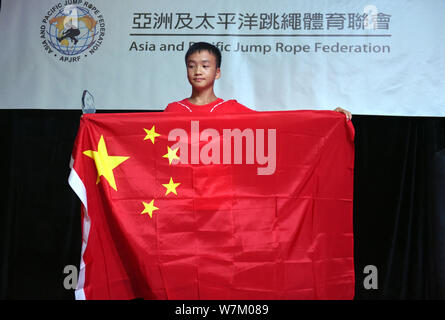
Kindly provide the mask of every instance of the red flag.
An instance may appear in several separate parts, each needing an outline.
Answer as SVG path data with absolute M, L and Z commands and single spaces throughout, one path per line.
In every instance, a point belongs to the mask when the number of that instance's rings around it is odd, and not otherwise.
M 242 114 L 198 115 L 157 113 L 95 114 L 83 116 L 75 143 L 69 183 L 82 201 L 83 242 L 80 272 L 76 299 L 352 299 L 354 295 L 353 228 L 352 221 L 353 199 L 354 131 L 351 121 L 346 122 L 343 114 L 330 111 L 282 111 Z

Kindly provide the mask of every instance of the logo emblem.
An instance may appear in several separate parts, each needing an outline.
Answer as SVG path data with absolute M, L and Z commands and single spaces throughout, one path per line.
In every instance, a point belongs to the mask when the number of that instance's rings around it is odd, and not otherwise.
M 77 62 L 95 53 L 102 43 L 105 35 L 105 24 L 104 19 L 100 11 L 94 5 L 89 2 L 80 0 L 66 0 L 65 4 L 59 3 L 54 6 L 48 11 L 43 19 L 40 29 L 40 36 L 42 39 L 42 44 L 45 51 L 64 62 Z

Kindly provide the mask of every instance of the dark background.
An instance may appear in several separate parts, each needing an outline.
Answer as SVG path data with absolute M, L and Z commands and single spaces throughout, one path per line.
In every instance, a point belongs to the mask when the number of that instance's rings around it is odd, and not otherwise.
M 440 250 L 445 244 L 445 209 L 441 195 L 445 198 L 445 151 L 440 152 L 445 146 L 445 118 L 413 117 L 365 116 L 354 115 L 352 120 L 356 130 L 355 152 L 354 203 L 354 236 L 357 300 L 380 299 L 445 299 L 444 280 L 445 253 Z M 65 265 L 79 265 L 81 240 L 80 202 L 68 184 L 70 156 L 78 127 L 81 111 L 56 110 L 0 110 L 0 127 L 1 153 L 0 162 L 2 190 L 0 197 L 2 206 L 0 218 L 0 299 L 74 299 L 74 291 L 63 288 L 63 281 L 66 276 L 63 272 Z M 375 265 L 378 269 L 378 290 L 366 290 L 363 286 L 365 265 Z

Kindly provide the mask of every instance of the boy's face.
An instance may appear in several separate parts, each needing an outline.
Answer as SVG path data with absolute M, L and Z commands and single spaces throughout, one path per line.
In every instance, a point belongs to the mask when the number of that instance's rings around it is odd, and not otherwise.
M 202 51 L 194 53 L 188 57 L 186 67 L 187 65 L 187 76 L 190 83 L 194 89 L 198 89 L 200 90 L 208 88 L 213 87 L 214 81 L 220 77 L 220 68 L 217 68 L 216 63 L 216 57 L 212 54 L 206 50 L 202 50 Z

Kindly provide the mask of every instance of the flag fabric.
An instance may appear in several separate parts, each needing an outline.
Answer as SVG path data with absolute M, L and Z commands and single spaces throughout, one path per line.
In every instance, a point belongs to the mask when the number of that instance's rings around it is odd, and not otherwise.
M 241 114 L 201 115 L 154 113 L 83 114 L 73 150 L 69 183 L 82 202 L 82 251 L 76 299 L 266 299 L 353 299 L 354 292 L 353 220 L 354 127 L 341 113 L 329 111 L 275 111 Z

